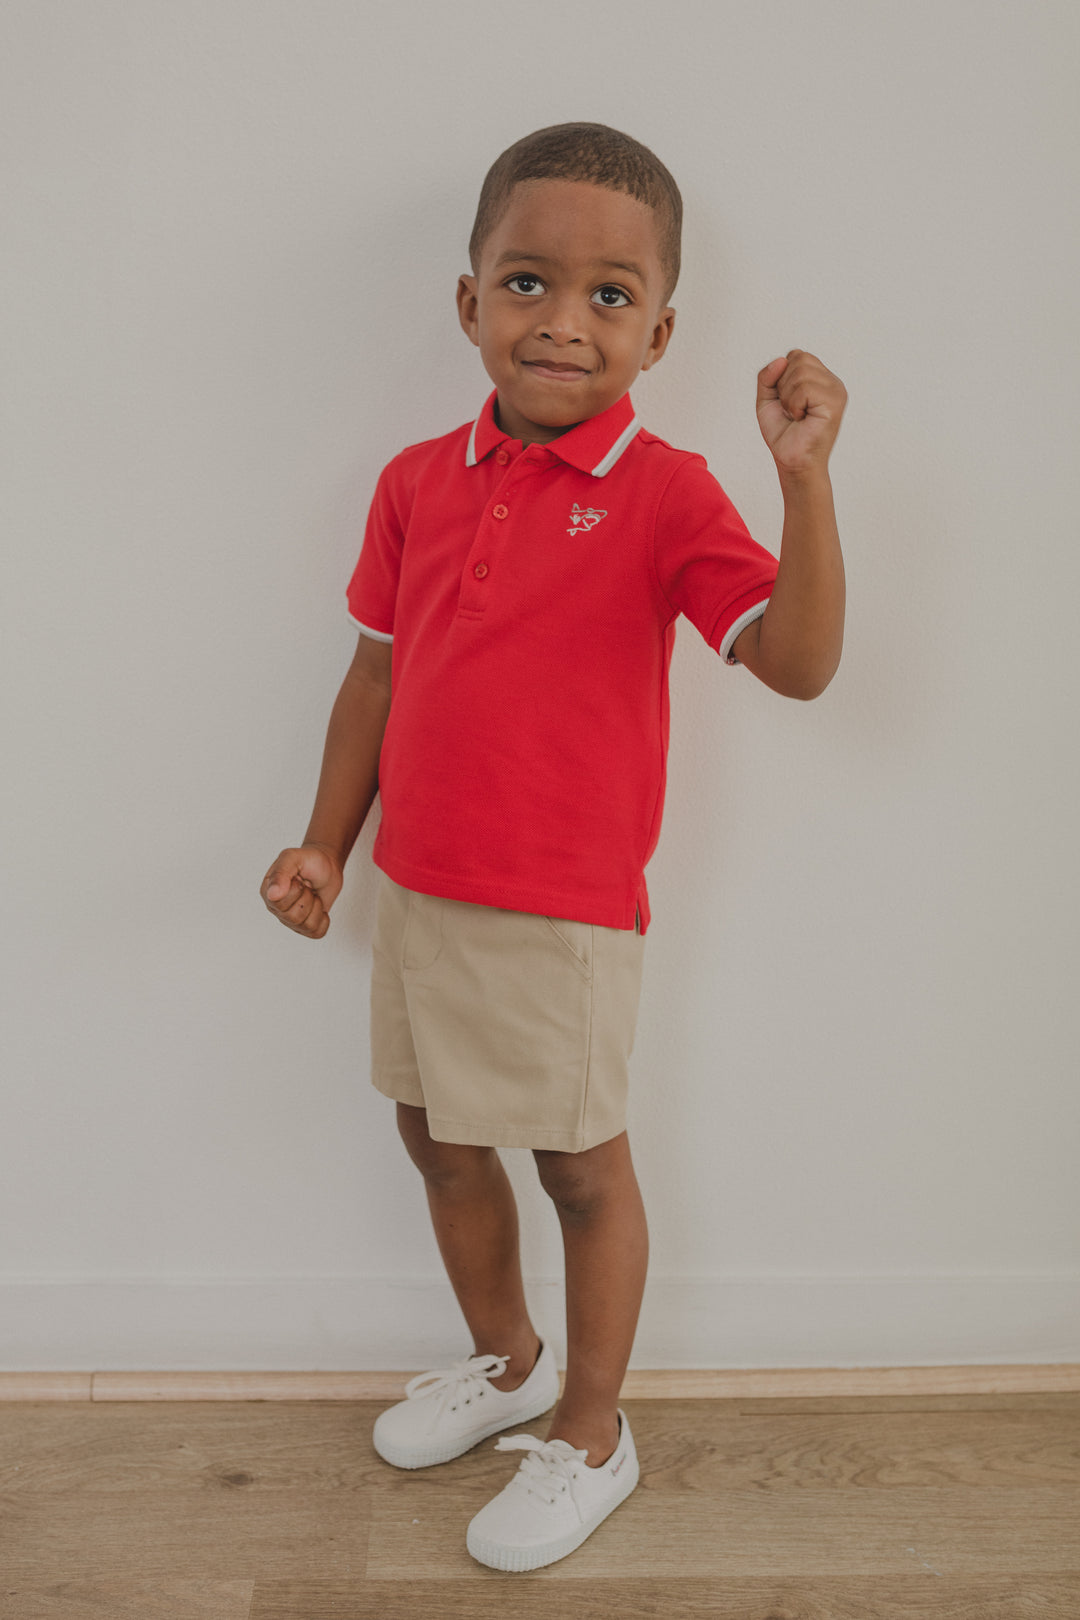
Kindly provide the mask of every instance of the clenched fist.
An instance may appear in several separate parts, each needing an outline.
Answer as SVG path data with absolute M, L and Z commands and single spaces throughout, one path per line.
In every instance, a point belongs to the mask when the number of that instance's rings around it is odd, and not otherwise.
M 794 348 L 784 357 L 777 357 L 757 374 L 757 413 L 760 429 L 780 471 L 799 474 L 826 467 L 848 398 L 844 383 L 813 354 Z
M 322 845 L 307 844 L 282 851 L 264 878 L 260 892 L 268 909 L 289 928 L 305 937 L 319 939 L 325 935 L 330 925 L 330 909 L 342 887 L 343 875 L 341 865 L 334 853 Z

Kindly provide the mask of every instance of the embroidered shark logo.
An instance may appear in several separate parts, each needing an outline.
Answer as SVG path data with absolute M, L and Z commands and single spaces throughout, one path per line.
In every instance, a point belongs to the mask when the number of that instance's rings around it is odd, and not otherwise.
M 591 507 L 581 508 L 575 501 L 570 512 L 571 526 L 566 532 L 572 535 L 584 533 L 591 529 L 602 519 L 607 515 L 606 510 Z

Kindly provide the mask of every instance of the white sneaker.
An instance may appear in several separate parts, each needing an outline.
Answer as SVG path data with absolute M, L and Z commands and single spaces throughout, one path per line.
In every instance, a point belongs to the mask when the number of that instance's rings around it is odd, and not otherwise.
M 553 1349 L 544 1341 L 537 1360 L 523 1384 L 510 1391 L 501 1391 L 489 1381 L 505 1372 L 510 1357 L 487 1355 L 463 1358 L 447 1368 L 418 1375 L 406 1384 L 406 1399 L 381 1413 L 375 1423 L 371 1440 L 379 1455 L 395 1466 L 408 1469 L 440 1464 L 455 1458 L 498 1431 L 525 1422 L 552 1408 L 558 1398 L 559 1384 Z
M 468 1551 L 478 1562 L 502 1571 L 527 1571 L 552 1563 L 573 1552 L 612 1511 L 631 1494 L 639 1479 L 638 1459 L 625 1413 L 619 1408 L 620 1431 L 617 1449 L 605 1463 L 596 1467 L 586 1466 L 587 1450 L 576 1450 L 563 1440 L 543 1442 L 528 1434 L 501 1438 L 495 1449 L 528 1451 L 512 1481 L 469 1522 L 466 1539 Z

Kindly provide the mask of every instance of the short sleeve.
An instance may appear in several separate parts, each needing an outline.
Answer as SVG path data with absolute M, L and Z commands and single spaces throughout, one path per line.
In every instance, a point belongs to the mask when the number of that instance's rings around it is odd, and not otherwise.
M 394 493 L 394 463 L 382 470 L 369 510 L 361 553 L 347 588 L 348 615 L 360 630 L 376 639 L 392 642 L 398 582 L 400 573 L 404 530 Z
M 744 628 L 765 612 L 778 569 L 777 559 L 753 539 L 742 519 L 701 456 L 688 456 L 668 483 L 660 503 L 654 533 L 654 561 L 659 586 L 674 611 L 686 615 L 707 642 L 729 664 L 737 663 L 730 649 Z

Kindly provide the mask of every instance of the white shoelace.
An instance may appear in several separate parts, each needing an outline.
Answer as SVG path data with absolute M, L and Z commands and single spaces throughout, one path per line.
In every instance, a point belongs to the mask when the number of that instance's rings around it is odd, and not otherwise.
M 575 1449 L 563 1440 L 542 1441 L 530 1434 L 499 1438 L 495 1450 L 524 1450 L 529 1454 L 523 1458 L 518 1472 L 510 1483 L 537 1495 L 548 1505 L 553 1505 L 559 1495 L 569 1490 L 573 1497 L 572 1485 L 588 1456 L 587 1449 Z
M 440 1410 L 448 1404 L 454 1411 L 460 1403 L 470 1404 L 474 1396 L 482 1395 L 487 1378 L 502 1376 L 511 1358 L 489 1354 L 463 1358 L 446 1368 L 420 1374 L 405 1384 L 406 1398 L 437 1396 Z

